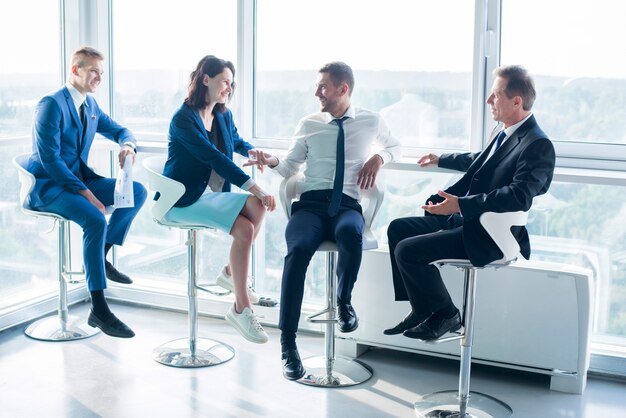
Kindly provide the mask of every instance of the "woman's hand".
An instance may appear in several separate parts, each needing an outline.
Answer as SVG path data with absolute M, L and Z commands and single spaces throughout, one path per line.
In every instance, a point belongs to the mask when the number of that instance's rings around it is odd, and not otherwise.
M 259 186 L 255 184 L 255 185 L 250 188 L 249 191 L 251 193 L 260 200 L 265 208 L 270 212 L 274 210 L 276 206 L 276 202 L 274 196 L 266 194 Z

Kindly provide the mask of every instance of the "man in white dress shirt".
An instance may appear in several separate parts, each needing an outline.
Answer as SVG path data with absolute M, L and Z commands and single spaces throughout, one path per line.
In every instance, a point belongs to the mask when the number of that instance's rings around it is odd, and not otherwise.
M 318 73 L 315 96 L 320 100 L 320 111 L 304 118 L 299 122 L 291 145 L 285 158 L 280 160 L 271 154 L 258 152 L 256 165 L 267 165 L 284 177 L 293 176 L 306 163 L 302 193 L 299 201 L 293 203 L 285 234 L 288 251 L 285 260 L 281 289 L 280 320 L 283 375 L 290 380 L 297 380 L 305 374 L 295 341 L 301 309 L 306 271 L 311 258 L 322 241 L 336 241 L 339 251 L 337 269 L 339 330 L 345 333 L 354 331 L 358 326 L 358 319 L 351 303 L 351 295 L 361 262 L 364 221 L 359 203 L 360 189 L 367 189 L 373 186 L 381 166 L 399 157 L 400 146 L 398 140 L 392 136 L 386 123 L 378 113 L 352 106 L 350 98 L 354 87 L 354 78 L 351 68 L 343 62 L 332 62 L 322 67 Z M 372 155 L 372 145 L 377 145 L 382 149 Z

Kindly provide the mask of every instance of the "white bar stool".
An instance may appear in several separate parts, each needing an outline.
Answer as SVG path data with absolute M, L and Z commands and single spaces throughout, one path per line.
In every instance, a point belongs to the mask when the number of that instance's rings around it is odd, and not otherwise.
M 359 360 L 335 354 L 335 326 L 338 322 L 337 313 L 337 290 L 336 262 L 338 249 L 336 243 L 331 241 L 325 241 L 320 244 L 316 252 L 326 252 L 326 309 L 307 317 L 308 322 L 325 324 L 325 347 L 324 354 L 307 358 L 302 361 L 306 371 L 305 375 L 296 382 L 307 385 L 321 387 L 343 387 L 356 385 L 364 382 L 372 377 L 373 372 L 370 366 Z M 365 227 L 363 237 L 363 250 L 369 250 L 378 248 L 377 242 L 371 231 L 371 225 L 382 203 L 384 191 L 375 186 L 369 189 L 361 191 L 363 199 Z M 298 184 L 304 179 L 301 173 L 284 179 L 281 184 L 279 194 L 281 205 L 289 219 L 292 201 L 299 196 Z M 327 315 L 321 319 L 321 315 Z
M 500 213 L 488 212 L 481 215 L 480 222 L 503 254 L 503 258 L 495 261 L 483 267 L 473 266 L 469 260 L 447 259 L 437 260 L 431 263 L 440 267 L 446 265 L 452 266 L 464 271 L 463 323 L 464 331 L 452 333 L 430 343 L 437 344 L 456 340 L 460 340 L 461 348 L 459 383 L 459 389 L 437 392 L 422 396 L 414 405 L 415 412 L 418 417 L 475 418 L 507 418 L 512 416 L 512 410 L 509 405 L 491 396 L 476 392 L 470 392 L 470 375 L 474 329 L 474 320 L 477 270 L 484 268 L 493 268 L 497 269 L 511 264 L 516 261 L 519 254 L 520 248 L 511 231 L 511 226 L 526 226 L 528 212 L 516 212 Z
M 214 292 L 197 284 L 196 237 L 198 230 L 211 229 L 203 226 L 181 224 L 164 219 L 167 213 L 185 192 L 185 186 L 181 183 L 161 175 L 166 161 L 165 157 L 150 157 L 143 160 L 143 167 L 147 170 L 149 187 L 154 191 L 160 193 L 160 198 L 153 204 L 152 213 L 155 222 L 164 226 L 187 230 L 188 264 L 188 338 L 179 339 L 168 342 L 158 347 L 153 350 L 153 359 L 162 364 L 174 367 L 185 368 L 194 368 L 218 365 L 230 360 L 235 356 L 235 351 L 231 346 L 212 339 L 197 337 L 197 319 L 198 313 L 197 290 L 206 291 L 213 294 L 222 295 L 229 292 Z
M 26 335 L 34 339 L 46 341 L 69 341 L 87 338 L 97 334 L 100 330 L 89 326 L 85 318 L 79 318 L 68 313 L 67 294 L 67 285 L 85 282 L 84 269 L 80 271 L 70 271 L 71 265 L 70 221 L 55 213 L 35 211 L 29 208 L 28 197 L 34 186 L 36 179 L 26 168 L 31 154 L 23 154 L 15 157 L 12 162 L 17 171 L 20 184 L 20 204 L 22 212 L 32 216 L 52 219 L 57 226 L 58 240 L 58 261 L 59 303 L 56 316 L 51 316 L 40 319 L 30 324 L 25 331 Z M 106 208 L 112 213 L 112 207 Z M 79 278 L 75 276 L 83 276 Z

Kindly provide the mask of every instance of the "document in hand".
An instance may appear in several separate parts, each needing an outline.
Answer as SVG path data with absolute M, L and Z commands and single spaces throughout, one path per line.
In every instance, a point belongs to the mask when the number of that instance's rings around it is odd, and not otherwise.
M 132 170 L 133 164 L 131 155 L 127 155 L 124 162 L 123 168 L 118 171 L 114 194 L 114 204 L 115 208 L 123 208 L 134 207 L 134 202 L 133 179 Z

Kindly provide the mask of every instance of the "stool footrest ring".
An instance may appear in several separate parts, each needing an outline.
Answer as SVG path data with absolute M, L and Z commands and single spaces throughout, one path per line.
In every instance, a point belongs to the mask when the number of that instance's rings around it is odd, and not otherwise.
M 85 283 L 86 281 L 86 274 L 83 267 L 83 270 L 79 271 L 66 271 L 62 272 L 62 276 L 65 282 L 69 284 L 74 284 Z M 81 276 L 77 278 L 73 277 L 76 276 Z
M 424 341 L 428 344 L 436 345 L 439 344 L 463 339 L 465 336 L 465 332 L 461 333 L 461 332 L 456 331 L 454 332 L 448 333 L 438 339 L 429 341 Z
M 218 291 L 212 290 L 209 288 L 218 287 L 222 290 L 223 288 L 215 283 L 208 283 L 206 284 L 198 284 L 194 287 L 198 290 L 217 296 L 225 296 L 231 294 L 232 292 L 228 290 L 223 290 Z
M 314 323 L 338 323 L 338 319 L 336 318 L 327 318 L 317 319 L 317 316 L 318 317 L 325 314 L 330 314 L 331 310 L 328 308 L 308 316 L 306 317 L 307 322 Z

